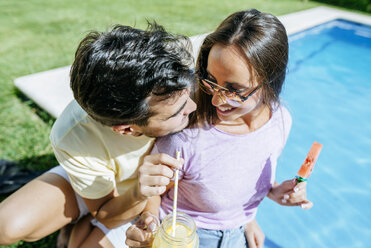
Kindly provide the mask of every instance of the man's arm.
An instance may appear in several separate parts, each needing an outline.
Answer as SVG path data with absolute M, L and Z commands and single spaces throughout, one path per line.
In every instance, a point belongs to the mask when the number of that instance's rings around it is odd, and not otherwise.
M 106 196 L 99 199 L 89 199 L 83 198 L 88 208 L 93 216 L 94 217 L 108 228 L 112 228 L 116 227 L 133 220 L 135 217 L 141 213 L 146 205 L 147 201 L 147 197 L 138 193 L 138 187 L 133 187 L 124 194 L 119 195 L 116 189 Z
M 139 167 L 139 173 L 138 184 L 134 187 L 130 189 L 123 195 L 119 195 L 116 189 L 106 196 L 99 199 L 84 199 L 87 206 L 93 216 L 102 223 L 109 228 L 116 227 L 132 220 L 143 211 L 147 203 L 148 197 L 154 196 L 158 196 L 165 192 L 166 188 L 174 174 L 172 168 L 180 169 L 184 163 L 184 159 L 179 161 L 172 157 L 166 154 L 154 154 L 145 156 L 143 164 Z

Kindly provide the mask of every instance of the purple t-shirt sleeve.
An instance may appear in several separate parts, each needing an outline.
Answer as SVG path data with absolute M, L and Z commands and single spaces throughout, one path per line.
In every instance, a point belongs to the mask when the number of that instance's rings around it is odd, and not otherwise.
M 151 152 L 151 154 L 162 153 L 164 153 L 176 158 L 176 155 L 177 151 L 180 151 L 180 157 L 184 159 L 185 163 L 182 168 L 179 172 L 179 179 L 182 179 L 185 172 L 189 166 L 189 161 L 191 161 L 191 156 L 192 150 L 189 143 L 190 142 L 186 134 L 185 134 L 181 132 L 174 134 L 165 136 L 157 139 L 153 148 Z

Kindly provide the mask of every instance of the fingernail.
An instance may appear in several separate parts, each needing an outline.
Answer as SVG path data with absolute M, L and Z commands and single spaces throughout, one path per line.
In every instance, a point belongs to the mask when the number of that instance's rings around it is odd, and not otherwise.
M 311 207 L 312 203 L 304 203 L 299 206 L 303 209 L 309 209 Z
M 287 200 L 286 199 L 282 199 L 282 203 L 287 203 Z
M 314 205 L 313 202 L 309 202 L 305 205 L 307 205 L 307 209 L 311 209 L 313 206 Z
M 286 200 L 290 198 L 289 195 L 285 194 L 283 198 L 284 199 Z
M 293 191 L 294 189 L 294 192 L 297 192 L 299 190 L 298 187 L 294 187 Z
M 150 223 L 148 227 L 148 231 L 152 232 L 155 231 L 155 230 L 157 226 L 156 224 L 152 222 L 153 223 Z

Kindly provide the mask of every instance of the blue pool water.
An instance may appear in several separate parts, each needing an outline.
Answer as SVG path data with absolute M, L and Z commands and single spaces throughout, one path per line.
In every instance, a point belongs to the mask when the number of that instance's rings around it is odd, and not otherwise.
M 336 20 L 290 36 L 289 70 L 282 94 L 283 102 L 291 112 L 293 119 L 293 126 L 285 149 L 278 162 L 277 173 L 277 181 L 281 182 L 295 176 L 314 140 L 324 145 L 308 184 L 308 198 L 314 202 L 314 207 L 310 210 L 303 210 L 297 207 L 284 207 L 265 199 L 259 209 L 257 219 L 267 237 L 265 247 L 366 247 L 371 247 L 371 27 L 341 20 Z

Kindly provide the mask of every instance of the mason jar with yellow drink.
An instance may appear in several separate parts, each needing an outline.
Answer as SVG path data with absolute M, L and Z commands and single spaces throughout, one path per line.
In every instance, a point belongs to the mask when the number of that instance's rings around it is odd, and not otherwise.
M 199 248 L 199 241 L 198 236 L 196 232 L 196 225 L 192 218 L 188 215 L 184 213 L 178 212 L 176 215 L 176 219 L 175 232 L 173 232 L 172 223 L 172 213 L 168 215 L 163 219 L 161 224 L 155 235 L 154 240 L 152 244 L 152 248 Z

